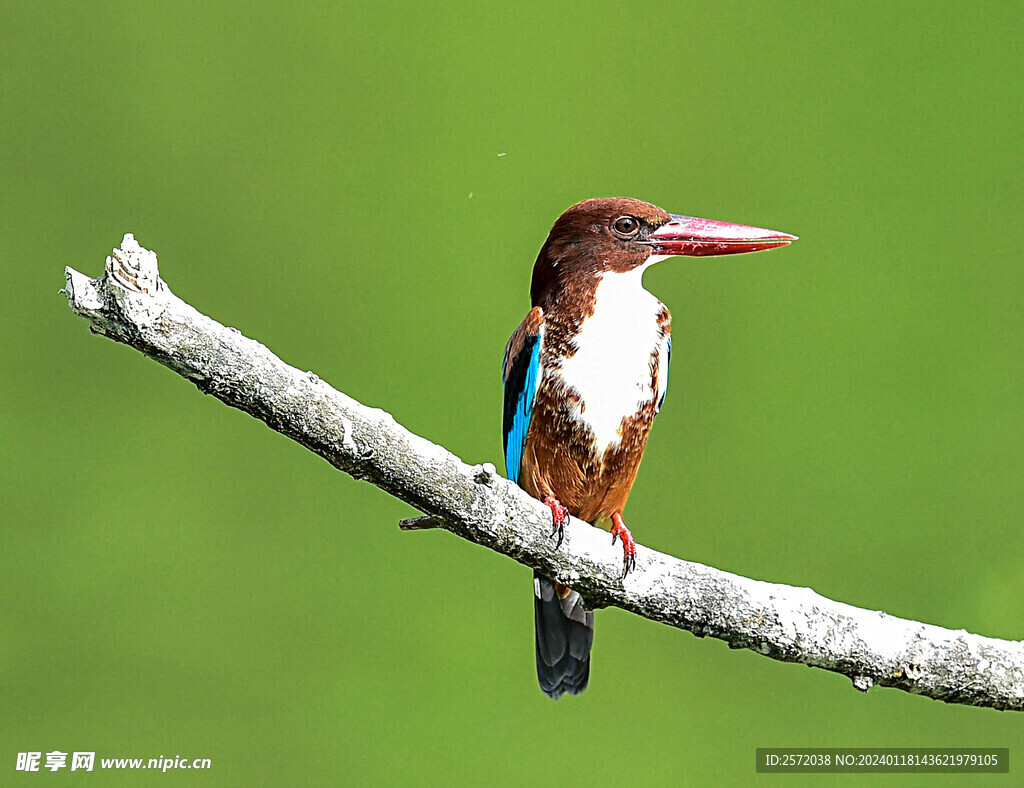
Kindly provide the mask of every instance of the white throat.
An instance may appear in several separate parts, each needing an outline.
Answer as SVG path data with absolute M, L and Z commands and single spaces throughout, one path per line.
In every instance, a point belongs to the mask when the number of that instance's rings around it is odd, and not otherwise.
M 564 360 L 556 374 L 579 393 L 584 405 L 573 406 L 570 416 L 588 427 L 594 436 L 594 447 L 599 456 L 620 442 L 623 419 L 633 416 L 646 404 L 660 397 L 662 392 L 653 390 L 652 354 L 660 351 L 660 361 L 667 364 L 666 338 L 662 337 L 657 317 L 663 307 L 660 301 L 642 287 L 643 270 L 665 257 L 653 255 L 646 264 L 627 273 L 605 273 L 596 288 L 594 313 L 585 320 L 573 340 L 576 353 Z M 665 385 L 665 375 L 659 375 L 659 389 Z

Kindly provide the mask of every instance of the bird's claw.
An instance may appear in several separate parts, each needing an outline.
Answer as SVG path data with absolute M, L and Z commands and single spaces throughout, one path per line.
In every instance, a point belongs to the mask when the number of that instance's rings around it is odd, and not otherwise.
M 564 530 L 569 518 L 569 512 L 558 500 L 552 496 L 548 496 L 544 498 L 543 503 L 551 509 L 553 521 L 553 528 L 550 536 L 554 537 L 557 536 L 556 548 L 561 546 L 564 536 Z
M 619 513 L 611 515 L 613 524 L 611 530 L 613 546 L 620 537 L 621 539 L 624 553 L 622 578 L 624 579 L 630 572 L 634 570 L 636 565 L 636 547 L 634 539 L 631 533 L 624 523 Z

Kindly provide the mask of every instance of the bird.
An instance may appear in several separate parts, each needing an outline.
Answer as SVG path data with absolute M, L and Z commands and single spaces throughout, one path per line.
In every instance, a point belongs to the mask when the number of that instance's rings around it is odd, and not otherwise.
M 559 548 L 569 515 L 611 531 L 613 545 L 620 540 L 623 552 L 622 579 L 636 566 L 636 544 L 622 517 L 653 423 L 666 397 L 671 349 L 671 316 L 666 306 L 641 285 L 645 269 L 670 257 L 724 255 L 765 250 L 788 245 L 798 237 L 773 230 L 668 213 L 652 204 L 627 197 L 583 200 L 567 209 L 555 222 L 534 263 L 530 292 L 532 308 L 507 342 L 503 365 L 503 437 L 507 478 L 551 509 L 553 538 Z M 575 590 L 534 571 L 535 646 L 537 673 L 542 692 L 553 699 L 582 692 L 588 686 L 595 617 Z

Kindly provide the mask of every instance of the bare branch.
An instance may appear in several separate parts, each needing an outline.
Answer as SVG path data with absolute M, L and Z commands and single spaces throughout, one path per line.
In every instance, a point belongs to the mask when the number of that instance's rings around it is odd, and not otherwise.
M 431 516 L 427 515 L 418 517 L 404 519 L 399 522 L 400 530 L 407 531 L 424 530 L 443 527 L 442 522 Z
M 292 368 L 259 343 L 207 317 L 173 295 L 159 277 L 156 256 L 128 236 L 107 260 L 106 275 L 95 281 L 67 268 L 67 295 L 71 309 L 91 322 L 93 330 L 142 351 L 229 405 L 248 412 L 355 477 L 365 479 L 430 515 L 402 522 L 404 530 L 438 527 L 502 553 L 578 590 L 591 607 L 614 606 L 703 636 L 709 635 L 777 659 L 826 669 L 848 675 L 856 688 L 865 691 L 876 683 L 949 702 L 1016 710 L 1024 710 L 1024 644 L 950 630 L 832 601 L 808 589 L 753 580 L 637 546 L 637 570 L 621 581 L 621 552 L 614 549 L 606 533 L 574 519 L 568 524 L 560 550 L 550 536 L 550 510 L 498 475 L 493 464 L 467 465 L 449 451 L 405 430 L 386 412 L 365 406 L 330 387 L 313 373 Z

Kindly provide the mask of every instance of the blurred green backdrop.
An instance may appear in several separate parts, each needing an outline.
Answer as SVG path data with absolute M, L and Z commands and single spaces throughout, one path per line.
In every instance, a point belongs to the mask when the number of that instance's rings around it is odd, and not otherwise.
M 1024 275 L 1020 261 L 1022 82 L 1019 6 L 888 2 L 486 4 L 455 0 L 436 3 L 4 3 L 0 8 L 0 254 L 3 291 L 0 650 L 3 782 L 20 750 L 95 750 L 99 756 L 211 757 L 210 772 L 175 772 L 163 782 L 218 785 L 381 784 L 753 784 L 755 746 L 1009 746 L 1019 775 L 1024 718 L 876 689 L 862 696 L 841 676 L 778 663 L 611 610 L 599 614 L 591 689 L 553 704 L 535 686 L 529 570 L 442 532 L 400 534 L 396 523 L 410 508 L 354 480 L 131 350 L 91 335 L 58 294 L 66 263 L 94 275 L 126 230 L 159 254 L 163 276 L 185 300 L 473 462 L 500 461 L 500 363 L 505 340 L 527 309 L 530 267 L 552 221 L 571 203 L 591 196 L 634 195 L 680 212 L 783 229 L 803 237 L 793 248 L 747 258 L 668 261 L 647 274 L 647 284 L 674 312 L 673 383 L 630 503 L 628 522 L 645 545 L 746 575 L 804 586 L 849 603 L 995 636 L 1023 635 Z M 964 784 L 961 776 L 890 777 L 885 784 Z M 798 776 L 800 786 L 856 784 L 862 777 Z M 104 772 L 104 785 L 142 785 L 142 774 Z M 78 781 L 66 771 L 32 782 Z

